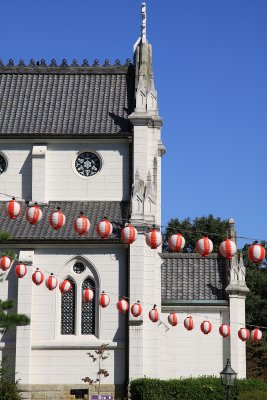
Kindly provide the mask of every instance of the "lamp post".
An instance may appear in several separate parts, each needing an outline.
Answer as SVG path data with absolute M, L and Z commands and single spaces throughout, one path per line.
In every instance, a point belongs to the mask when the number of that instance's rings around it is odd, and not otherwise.
M 226 388 L 226 399 L 229 400 L 230 400 L 230 387 L 234 385 L 236 380 L 237 374 L 231 367 L 230 359 L 227 359 L 227 362 L 225 367 L 221 373 L 220 374 L 222 382 L 222 383 Z

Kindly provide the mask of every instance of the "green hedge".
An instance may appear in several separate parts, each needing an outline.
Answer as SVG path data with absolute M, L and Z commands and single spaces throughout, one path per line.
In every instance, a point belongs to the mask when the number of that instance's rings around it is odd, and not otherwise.
M 254 392 L 253 390 L 253 392 L 249 392 L 241 393 L 238 399 L 239 400 L 266 400 L 267 398 L 267 394 L 266 392 L 258 391 Z
M 191 378 L 171 380 L 165 381 L 167 380 L 150 379 L 146 378 L 134 380 L 131 383 L 131 399 L 134 400 L 225 400 L 225 388 L 222 386 L 220 378 L 210 377 L 202 377 L 198 378 Z M 239 395 L 240 394 L 250 392 L 260 391 L 266 394 L 266 400 L 267 398 L 267 383 L 259 380 L 251 379 L 237 381 Z M 231 399 L 236 399 L 236 396 L 232 393 Z

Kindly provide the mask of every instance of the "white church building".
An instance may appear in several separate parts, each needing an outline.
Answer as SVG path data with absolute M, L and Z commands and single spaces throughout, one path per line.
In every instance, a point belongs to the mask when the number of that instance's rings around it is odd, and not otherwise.
M 248 290 L 245 283 L 245 269 L 241 260 L 236 257 L 229 263 L 214 253 L 205 258 L 193 253 L 162 253 L 161 247 L 152 250 L 146 243 L 146 233 L 154 225 L 161 228 L 161 162 L 165 152 L 161 137 L 162 119 L 159 113 L 152 64 L 152 48 L 146 37 L 146 9 L 142 7 L 142 33 L 134 47 L 134 58 L 123 65 L 117 60 L 113 66 L 107 60 L 102 66 L 96 61 L 92 64 L 85 60 L 80 66 L 75 59 L 71 64 L 40 61 L 0 63 L 0 230 L 10 232 L 11 239 L 0 245 L 0 252 L 14 250 L 18 259 L 5 274 L 0 286 L 1 299 L 15 299 L 17 312 L 29 315 L 31 324 L 2 334 L 0 346 L 2 357 L 8 355 L 10 364 L 28 399 L 38 399 L 45 393 L 46 399 L 74 399 L 73 389 L 89 387 L 81 379 L 87 376 L 95 378 L 96 368 L 87 355 L 104 343 L 108 343 L 109 357 L 104 364 L 109 373 L 102 384 L 115 385 L 118 394 L 126 390 L 130 380 L 144 376 L 163 379 L 207 375 L 219 375 L 228 357 L 239 378 L 246 377 L 245 343 L 238 338 L 237 332 L 241 325 L 245 325 L 245 298 Z M 63 295 L 58 288 L 49 291 L 45 285 L 36 286 L 32 281 L 32 275 L 38 267 L 47 277 L 52 272 L 60 281 L 67 278 L 72 282 L 73 290 Z M 130 306 L 139 299 L 143 313 L 136 318 L 130 313 L 120 314 L 115 306 L 121 295 L 129 299 Z M 27 206 L 23 200 L 40 204 L 43 214 L 42 219 L 35 225 L 29 223 L 24 216 Z M 22 207 L 21 215 L 13 221 L 6 214 L 7 194 L 15 197 Z M 129 222 L 138 230 L 137 240 L 129 246 L 121 240 L 121 228 Z M 90 228 L 86 235 L 78 235 L 73 228 L 73 222 L 82 211 L 90 221 Z M 96 224 L 105 217 L 113 224 L 113 233 L 108 239 L 100 239 L 96 232 Z M 56 231 L 49 225 L 49 215 L 58 208 L 66 215 L 66 224 Z M 27 265 L 27 273 L 21 280 L 13 273 L 18 260 Z M 82 300 L 82 290 L 89 287 L 95 289 L 95 299 L 89 304 Z M 98 298 L 103 290 L 110 296 L 110 305 L 104 309 L 98 305 Z M 213 328 L 210 334 L 204 336 L 199 327 L 204 319 L 211 320 Z M 231 325 L 231 335 L 224 339 L 217 330 L 223 322 Z M 155 303 L 159 311 L 159 322 L 153 323 L 147 316 Z M 174 311 L 178 314 L 179 324 L 173 328 L 168 322 L 168 314 Z M 189 332 L 182 323 L 187 316 L 192 316 L 196 327 Z M 229 229 L 233 235 L 234 225 L 230 220 Z

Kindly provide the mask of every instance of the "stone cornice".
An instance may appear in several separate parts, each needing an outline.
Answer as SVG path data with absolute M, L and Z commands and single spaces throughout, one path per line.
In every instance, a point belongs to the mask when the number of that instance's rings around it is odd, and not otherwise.
M 147 127 L 160 129 L 163 125 L 163 121 L 161 117 L 157 115 L 152 115 L 146 112 L 140 112 L 136 111 L 131 114 L 128 118 L 134 126 L 147 126 Z
M 230 296 L 240 296 L 245 298 L 250 291 L 250 289 L 246 286 L 245 282 L 243 283 L 232 283 L 227 286 L 225 290 L 229 295 Z

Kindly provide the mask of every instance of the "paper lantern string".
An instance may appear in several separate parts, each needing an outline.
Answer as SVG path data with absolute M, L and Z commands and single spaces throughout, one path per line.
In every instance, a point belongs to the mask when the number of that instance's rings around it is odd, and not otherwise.
M 117 293 L 108 291 L 105 291 L 105 294 L 113 296 L 119 299 L 123 298 L 130 301 L 132 304 L 136 303 L 140 303 L 140 304 L 149 306 L 149 308 L 153 307 L 152 308 L 156 307 L 159 309 L 163 309 L 161 308 L 165 306 L 155 305 L 154 301 L 153 303 L 144 301 L 141 302 L 135 298 L 134 298 Z M 263 326 L 252 324 L 245 323 L 247 324 L 244 324 L 248 327 L 261 329 L 263 330 L 267 330 L 267 326 Z M 204 319 L 204 320 L 208 319 L 206 314 L 193 313 L 189 313 L 189 309 L 188 311 L 188 315 L 194 316 L 198 318 L 200 317 Z M 67 279 L 65 274 L 64 276 L 63 276 L 59 274 L 53 274 L 53 276 L 59 278 L 57 279 L 63 280 Z M 101 288 L 96 286 L 95 288 L 89 288 L 95 292 L 102 293 L 102 289 Z M 242 327 L 245 325 L 242 323 L 233 321 L 232 320 L 231 325 L 237 325 Z M 51 276 L 51 272 L 47 270 L 42 269 L 42 272 L 44 272 L 49 276 L 47 277 Z M 221 323 L 221 318 L 214 318 L 213 316 L 212 320 Z M 37 271 L 38 269 L 39 268 L 33 266 Z M 13 261 L 18 261 L 18 259 L 14 259 Z M 164 322 L 159 319 L 159 322 Z
M 48 207 L 48 203 L 39 202 L 34 200 L 30 201 L 20 198 L 17 196 L 12 195 L 1 192 L 0 193 L 0 194 L 15 200 L 23 202 L 28 205 L 30 204 L 35 205 L 37 205 L 41 207 Z M 176 233 L 185 233 L 198 234 L 202 236 L 204 235 L 207 236 L 222 236 L 222 235 L 216 232 L 199 231 L 191 230 L 182 230 L 178 229 Z M 267 239 L 251 238 L 252 237 L 242 236 L 236 236 L 236 238 L 241 239 L 242 239 L 254 242 L 263 242 L 267 243 Z M 143 233 L 147 233 L 147 230 L 156 228 L 168 228 L 168 225 L 158 225 L 152 224 L 151 228 L 147 228 L 143 230 Z M 110 221 L 113 223 L 123 226 L 125 225 L 120 222 L 116 221 Z M 129 223 L 129 218 L 122 218 L 122 221 L 125 221 L 125 223 Z M 230 239 L 231 238 L 228 233 L 227 234 L 226 232 L 225 237 Z

